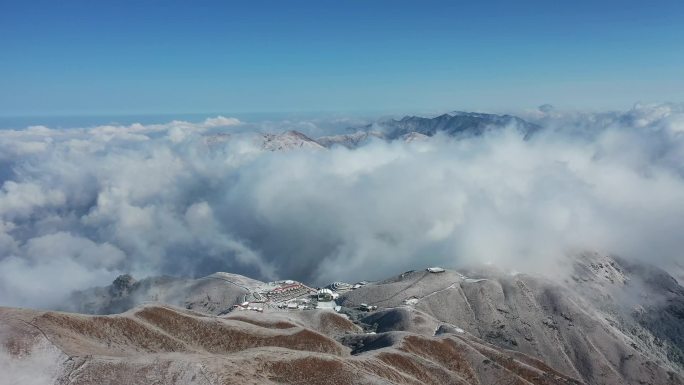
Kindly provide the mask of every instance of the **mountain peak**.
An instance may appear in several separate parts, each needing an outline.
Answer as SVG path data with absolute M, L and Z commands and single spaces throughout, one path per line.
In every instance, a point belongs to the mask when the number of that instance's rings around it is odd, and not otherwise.
M 325 148 L 317 142 L 299 131 L 294 130 L 290 130 L 283 133 L 277 134 L 262 134 L 262 149 L 270 151 L 275 151 L 288 150 L 298 148 L 323 149 Z

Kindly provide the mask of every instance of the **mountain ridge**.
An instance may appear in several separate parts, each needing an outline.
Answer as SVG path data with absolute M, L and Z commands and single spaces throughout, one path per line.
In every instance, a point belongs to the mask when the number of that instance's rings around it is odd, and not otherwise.
M 325 147 L 340 145 L 352 149 L 360 146 L 374 139 L 389 141 L 397 140 L 412 141 L 418 134 L 427 137 L 431 137 L 439 133 L 458 138 L 483 135 L 490 131 L 498 130 L 510 127 L 521 133 L 526 140 L 543 128 L 538 125 L 512 115 L 504 115 L 456 111 L 439 115 L 435 117 L 425 117 L 413 115 L 408 115 L 398 119 L 392 119 L 381 121 L 355 128 L 348 128 L 352 133 L 319 137 L 315 140 Z
M 480 346 L 488 346 L 501 354 L 518 354 L 541 363 L 577 383 L 598 384 L 678 384 L 683 381 L 684 289 L 663 270 L 641 263 L 629 262 L 616 257 L 590 253 L 584 253 L 566 261 L 570 264 L 563 275 L 547 277 L 501 271 L 489 265 L 457 270 L 441 269 L 409 271 L 380 281 L 351 284 L 337 283 L 327 286 L 339 292 L 340 313 L 351 321 L 333 322 L 354 325 L 345 335 L 332 338 L 351 349 L 351 354 L 397 348 L 408 335 L 416 335 L 434 345 L 441 335 L 473 337 Z M 262 294 L 280 286 L 298 288 L 293 298 L 315 289 L 294 281 L 263 282 L 229 273 L 218 273 L 196 279 L 171 278 L 117 279 L 118 284 L 78 293 L 72 301 L 81 301 L 85 305 L 75 310 L 105 313 L 124 311 L 166 302 L 163 306 L 178 306 L 189 312 L 210 317 L 251 317 L 252 322 L 286 326 L 282 317 L 293 317 L 308 328 L 320 328 L 319 310 L 304 310 L 306 303 L 283 310 L 264 302 L 268 296 Z M 239 307 L 244 300 L 253 304 Z M 377 305 L 377 310 L 366 310 Z

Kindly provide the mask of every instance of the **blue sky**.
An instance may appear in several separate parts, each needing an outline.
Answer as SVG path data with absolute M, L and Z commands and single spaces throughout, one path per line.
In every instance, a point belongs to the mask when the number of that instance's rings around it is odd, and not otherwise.
M 560 108 L 629 108 L 634 102 L 684 101 L 684 1 L 500 1 L 478 2 L 434 1 L 216 1 L 0 1 L 0 115 L 193 113 L 218 112 L 458 110 L 514 111 L 550 102 Z

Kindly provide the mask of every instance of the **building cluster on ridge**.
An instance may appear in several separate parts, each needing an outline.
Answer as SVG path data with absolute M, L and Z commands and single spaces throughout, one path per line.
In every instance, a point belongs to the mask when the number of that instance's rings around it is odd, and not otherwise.
M 368 284 L 367 280 L 353 284 L 342 282 L 335 282 L 324 288 L 315 289 L 297 281 L 289 280 L 271 282 L 265 287 L 258 291 L 251 293 L 253 299 L 248 301 L 245 295 L 245 301 L 238 305 L 234 305 L 230 310 L 235 311 L 249 310 L 263 313 L 265 309 L 276 311 L 289 311 L 323 309 L 332 309 L 339 312 L 341 308 L 337 301 L 341 294 L 360 288 Z M 377 306 L 361 303 L 357 310 L 366 311 L 376 310 Z M 430 267 L 425 270 L 431 273 L 443 273 L 445 269 L 438 267 Z

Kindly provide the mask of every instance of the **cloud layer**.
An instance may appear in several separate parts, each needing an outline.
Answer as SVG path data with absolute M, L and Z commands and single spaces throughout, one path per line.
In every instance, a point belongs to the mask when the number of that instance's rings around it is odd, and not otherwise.
M 261 279 L 292 278 L 319 284 L 334 280 L 374 279 L 408 269 L 436 265 L 455 266 L 479 262 L 497 263 L 520 271 L 552 268 L 565 254 L 588 249 L 665 264 L 682 258 L 684 218 L 684 107 L 677 105 L 638 105 L 626 113 L 560 113 L 549 107 L 530 113 L 530 117 L 547 128 L 527 141 L 513 128 L 462 140 L 439 136 L 423 141 L 388 143 L 378 140 L 356 149 L 262 151 L 249 131 L 259 128 L 222 116 L 199 123 L 173 122 L 158 125 L 104 126 L 87 129 L 55 130 L 41 126 L 19 131 L 0 131 L 0 305 L 51 307 L 63 300 L 71 290 L 105 284 L 126 271 L 138 277 L 156 274 L 198 276 L 221 270 L 242 273 Z M 310 132 L 325 133 L 316 123 L 310 123 Z M 266 130 L 278 129 L 271 122 Z

